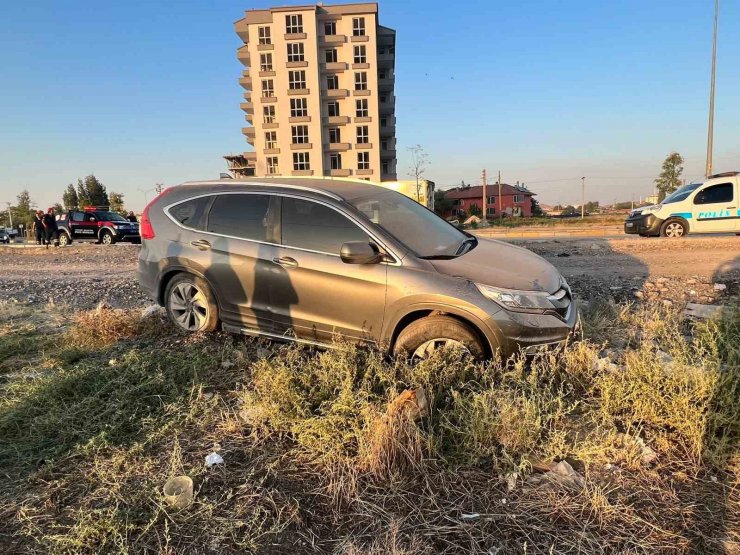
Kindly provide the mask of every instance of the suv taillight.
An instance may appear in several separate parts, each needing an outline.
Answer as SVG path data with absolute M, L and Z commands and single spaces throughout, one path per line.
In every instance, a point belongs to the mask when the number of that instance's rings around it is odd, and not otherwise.
M 141 239 L 151 240 L 155 238 L 155 233 L 149 217 L 149 211 L 151 206 L 157 201 L 169 192 L 173 188 L 169 187 L 156 196 L 151 202 L 147 204 L 143 211 L 140 223 L 140 235 Z

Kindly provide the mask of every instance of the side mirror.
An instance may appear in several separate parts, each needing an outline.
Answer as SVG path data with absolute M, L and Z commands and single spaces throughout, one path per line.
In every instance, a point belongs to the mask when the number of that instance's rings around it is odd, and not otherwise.
M 343 244 L 340 250 L 340 257 L 344 263 L 353 264 L 376 264 L 382 261 L 383 258 L 376 246 L 368 242 L 356 241 L 351 241 Z

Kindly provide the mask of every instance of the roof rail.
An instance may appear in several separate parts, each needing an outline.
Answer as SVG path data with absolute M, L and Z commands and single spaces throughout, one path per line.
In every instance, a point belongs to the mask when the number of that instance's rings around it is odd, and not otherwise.
M 740 171 L 729 171 L 731 172 L 727 172 L 719 173 L 708 176 L 708 179 L 719 178 L 728 177 L 732 177 L 740 175 Z
M 213 185 L 217 184 L 232 185 L 237 185 L 241 184 L 259 186 L 280 187 L 290 189 L 306 191 L 324 195 L 338 201 L 343 201 L 344 199 L 340 196 L 332 192 L 327 190 L 286 183 L 271 183 L 255 181 L 250 181 L 239 179 L 224 179 L 220 180 L 196 181 L 183 183 L 183 185 Z

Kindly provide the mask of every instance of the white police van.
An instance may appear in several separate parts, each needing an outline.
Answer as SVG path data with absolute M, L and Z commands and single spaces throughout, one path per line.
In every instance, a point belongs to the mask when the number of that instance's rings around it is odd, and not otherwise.
M 632 210 L 624 224 L 625 233 L 647 236 L 681 237 L 691 233 L 740 233 L 740 209 L 739 194 L 740 172 L 727 172 L 710 176 L 706 181 L 684 185 L 668 196 L 659 204 Z

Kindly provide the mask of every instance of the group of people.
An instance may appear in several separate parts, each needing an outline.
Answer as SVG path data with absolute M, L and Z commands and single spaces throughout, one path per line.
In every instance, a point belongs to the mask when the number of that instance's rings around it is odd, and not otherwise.
M 36 238 L 36 242 L 39 246 L 45 243 L 47 250 L 51 244 L 58 246 L 58 228 L 54 208 L 50 207 L 45 214 L 42 210 L 38 210 L 34 216 L 33 229 Z

